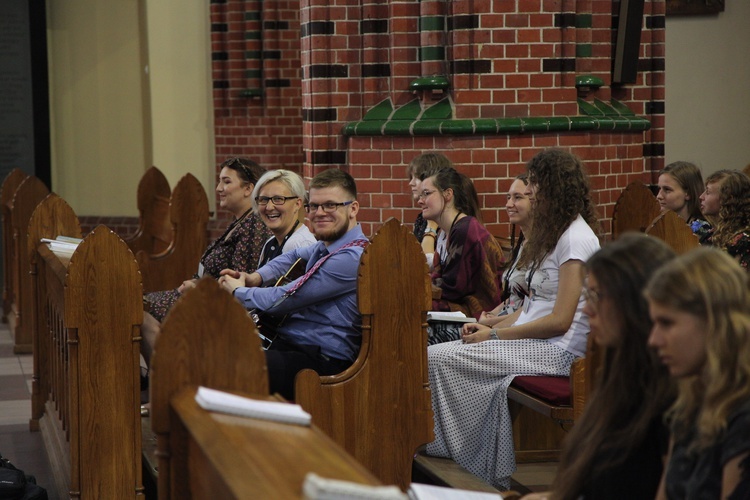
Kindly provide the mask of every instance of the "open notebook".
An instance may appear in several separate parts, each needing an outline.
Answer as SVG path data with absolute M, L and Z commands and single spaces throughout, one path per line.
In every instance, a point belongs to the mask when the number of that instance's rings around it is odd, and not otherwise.
M 299 405 L 280 402 L 256 400 L 204 387 L 199 387 L 195 397 L 197 403 L 205 410 L 218 412 L 285 423 L 309 426 L 311 421 L 311 415 L 303 410 Z
M 310 500 L 343 500 L 348 499 L 365 500 L 499 500 L 504 497 L 498 492 L 498 494 L 435 486 L 417 483 L 412 483 L 408 492 L 404 494 L 397 486 L 372 486 L 340 480 L 323 478 L 311 472 L 307 474 L 303 486 L 304 498 Z
M 466 323 L 471 322 L 476 322 L 476 319 L 472 317 L 467 317 L 463 312 L 459 311 L 428 311 L 427 316 L 427 321 L 437 321 Z

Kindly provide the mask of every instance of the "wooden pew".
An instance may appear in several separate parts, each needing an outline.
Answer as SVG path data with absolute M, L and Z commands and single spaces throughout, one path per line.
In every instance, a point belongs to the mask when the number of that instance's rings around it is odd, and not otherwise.
M 143 251 L 137 252 L 136 257 L 142 274 L 144 291 L 145 293 L 176 288 L 185 280 L 190 278 L 196 273 L 200 259 L 207 246 L 207 225 L 209 216 L 208 201 L 204 188 L 192 174 L 186 174 L 179 182 L 172 193 L 169 207 L 170 219 L 174 234 L 172 242 L 164 252 L 151 255 Z
M 591 391 L 595 377 L 603 362 L 602 353 L 590 336 L 587 342 L 586 356 L 575 360 L 571 368 L 570 377 L 530 376 L 517 376 L 507 391 L 512 418 L 516 459 L 518 463 L 558 460 L 562 438 L 582 413 Z
M 142 291 L 137 264 L 126 244 L 108 228 L 99 226 L 87 236 L 70 258 L 60 258 L 35 238 L 52 227 L 69 230 L 77 225 L 71 220 L 72 211 L 57 197 L 50 197 L 31 228 L 29 245 L 38 244 L 34 270 L 35 291 L 37 302 L 37 332 L 39 349 L 35 350 L 38 379 L 35 388 L 31 427 L 41 429 L 55 479 L 59 498 L 93 499 L 106 498 L 142 498 L 139 359 L 142 313 Z M 62 211 L 66 212 L 62 221 L 49 223 L 49 218 Z
M 46 275 L 40 275 L 40 262 L 38 248 L 42 238 L 54 239 L 58 236 L 81 237 L 81 228 L 77 217 L 71 207 L 58 195 L 51 193 L 37 205 L 30 219 L 26 250 L 29 255 L 31 281 L 32 285 L 32 302 L 35 312 L 32 316 L 33 348 L 32 413 L 30 423 L 30 431 L 39 431 L 39 421 L 44 414 L 44 408 L 52 379 L 50 369 L 52 352 L 49 351 L 50 345 L 46 338 L 51 328 L 47 325 L 47 298 Z
M 143 251 L 149 254 L 157 254 L 165 251 L 173 240 L 173 231 L 169 215 L 169 207 L 171 192 L 168 180 L 158 168 L 152 166 L 144 174 L 139 183 L 137 193 L 137 205 L 139 213 L 139 228 L 135 234 L 124 240 L 135 255 L 139 251 Z
M 375 478 L 315 427 L 303 427 L 210 413 L 199 408 L 194 399 L 197 385 L 248 395 L 261 399 L 269 398 L 265 358 L 254 324 L 243 307 L 220 287 L 214 279 L 204 278 L 176 303 L 165 320 L 157 342 L 151 370 L 152 429 L 157 434 L 159 467 L 158 471 L 159 499 L 217 498 L 302 498 L 302 481 L 310 470 L 324 477 L 376 484 Z
M 32 329 L 31 320 L 33 313 L 33 306 L 31 294 L 32 285 L 28 275 L 30 265 L 28 252 L 26 252 L 28 224 L 32 214 L 38 203 L 50 193 L 48 189 L 36 176 L 28 176 L 19 186 L 14 193 L 9 207 L 13 240 L 10 260 L 13 290 L 13 300 L 11 304 L 8 319 L 9 326 L 15 337 L 14 346 L 14 353 L 30 353 L 32 349 Z
M 699 242 L 698 238 L 692 231 L 688 224 L 674 212 L 670 210 L 666 210 L 657 216 L 646 229 L 646 234 L 659 238 L 666 242 L 676 253 L 681 254 L 699 246 Z
M 16 167 L 6 176 L 0 189 L 0 206 L 3 229 L 2 237 L 3 271 L 3 321 L 7 323 L 7 317 L 11 309 L 11 305 L 13 301 L 13 269 L 12 271 L 13 234 L 11 220 L 11 202 L 16 190 L 28 175 Z
M 660 214 L 661 208 L 655 197 L 647 186 L 640 182 L 633 182 L 624 189 L 617 201 L 614 208 L 612 219 L 612 235 L 614 240 L 621 234 L 627 231 L 635 231 L 644 232 L 656 216 Z
M 422 250 L 410 230 L 392 218 L 376 233 L 362 255 L 358 278 L 358 306 L 362 316 L 362 341 L 360 353 L 352 366 L 339 375 L 321 377 L 310 369 L 299 373 L 296 380 L 296 401 L 312 415 L 316 424 L 386 484 L 396 484 L 405 490 L 410 482 L 412 458 L 418 446 L 433 441 L 433 420 L 427 368 L 427 354 L 426 313 L 430 308 L 431 287 Z

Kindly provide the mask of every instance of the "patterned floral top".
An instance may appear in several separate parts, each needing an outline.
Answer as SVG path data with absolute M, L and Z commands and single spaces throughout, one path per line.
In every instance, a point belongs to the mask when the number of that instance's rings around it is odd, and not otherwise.
M 704 220 L 696 219 L 689 222 L 690 226 L 693 233 L 698 237 L 700 245 L 709 246 L 711 245 L 711 238 L 713 231 L 713 229 L 709 222 Z
M 208 275 L 218 278 L 220 271 L 227 268 L 247 272 L 255 271 L 265 242 L 272 234 L 255 213 L 250 213 L 237 223 L 232 223 L 227 229 L 222 236 L 210 244 L 201 259 L 204 275 Z M 145 296 L 146 310 L 159 321 L 162 321 L 171 307 L 182 294 L 175 289 L 150 293 Z M 193 277 L 195 279 L 199 277 L 197 272 Z
M 743 231 L 734 236 L 727 245 L 726 250 L 728 254 L 738 260 L 742 268 L 749 272 L 750 272 L 750 232 L 746 231 Z

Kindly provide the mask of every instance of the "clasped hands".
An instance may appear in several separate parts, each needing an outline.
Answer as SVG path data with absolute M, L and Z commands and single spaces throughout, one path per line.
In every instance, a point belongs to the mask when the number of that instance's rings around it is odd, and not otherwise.
M 467 323 L 462 326 L 462 339 L 463 343 L 479 343 L 490 339 L 490 332 L 493 324 L 497 323 L 497 316 L 492 312 L 483 311 L 480 316 L 479 321 L 475 323 Z
M 240 287 L 257 287 L 262 285 L 262 278 L 257 272 L 249 273 L 229 269 L 225 269 L 220 272 L 220 277 L 218 281 L 221 287 L 227 291 L 233 294 L 236 289 Z

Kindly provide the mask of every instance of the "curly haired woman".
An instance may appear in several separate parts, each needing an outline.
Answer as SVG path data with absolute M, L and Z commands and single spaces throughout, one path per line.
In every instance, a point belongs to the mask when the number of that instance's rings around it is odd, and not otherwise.
M 573 359 L 584 354 L 589 325 L 583 310 L 584 302 L 582 293 L 584 264 L 599 248 L 599 241 L 592 227 L 598 226 L 590 196 L 590 188 L 580 160 L 570 153 L 559 150 L 545 150 L 531 159 L 526 167 L 534 205 L 531 228 L 517 266 L 526 270 L 526 279 L 530 293 L 519 310 L 498 320 L 492 327 L 476 323 L 467 324 L 462 340 L 434 345 L 428 348 L 428 364 L 435 424 L 435 441 L 427 446 L 427 454 L 452 458 L 471 472 L 500 488 L 508 489 L 510 476 L 515 469 L 511 421 L 507 401 L 507 389 L 515 375 L 568 375 Z
M 702 213 L 712 222 L 714 229 L 711 235 L 711 245 L 724 250 L 731 256 L 737 259 L 741 265 L 746 271 L 750 271 L 750 177 L 740 171 L 730 170 L 720 170 L 708 177 L 706 181 L 706 189 L 700 197 Z

